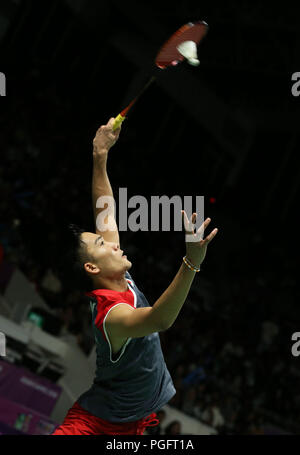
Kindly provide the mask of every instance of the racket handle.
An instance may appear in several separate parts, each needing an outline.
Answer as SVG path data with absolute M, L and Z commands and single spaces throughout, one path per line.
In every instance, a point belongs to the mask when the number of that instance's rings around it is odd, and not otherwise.
M 119 128 L 122 123 L 125 119 L 126 117 L 121 115 L 120 113 L 115 119 L 113 127 L 113 131 L 114 131 L 118 128 Z

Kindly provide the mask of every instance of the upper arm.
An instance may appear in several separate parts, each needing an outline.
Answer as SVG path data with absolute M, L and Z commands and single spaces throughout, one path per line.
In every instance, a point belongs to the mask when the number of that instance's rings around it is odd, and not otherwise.
M 136 338 L 143 337 L 152 333 L 165 330 L 154 317 L 154 313 L 151 307 L 138 308 L 134 309 L 127 304 L 121 304 L 112 309 L 109 313 L 106 319 L 106 324 L 110 331 L 115 336 L 119 338 Z

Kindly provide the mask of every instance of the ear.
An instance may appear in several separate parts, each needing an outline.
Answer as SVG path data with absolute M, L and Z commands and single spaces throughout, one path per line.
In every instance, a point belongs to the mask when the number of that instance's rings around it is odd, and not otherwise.
M 90 262 L 85 262 L 84 265 L 85 271 L 91 274 L 95 275 L 99 273 L 100 272 L 100 268 L 94 264 Z

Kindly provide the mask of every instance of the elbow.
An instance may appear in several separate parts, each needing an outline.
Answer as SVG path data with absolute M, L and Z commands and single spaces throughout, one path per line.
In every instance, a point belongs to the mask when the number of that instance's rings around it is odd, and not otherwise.
M 152 322 L 152 326 L 155 327 L 155 331 L 159 332 L 168 330 L 172 325 L 173 324 L 170 320 L 169 318 L 164 318 L 156 308 L 157 307 L 153 306 L 150 311 L 150 315 Z
M 158 331 L 163 331 L 161 332 L 168 330 L 172 325 L 173 324 L 169 322 L 165 322 L 167 323 L 164 323 L 160 325 L 160 330 Z

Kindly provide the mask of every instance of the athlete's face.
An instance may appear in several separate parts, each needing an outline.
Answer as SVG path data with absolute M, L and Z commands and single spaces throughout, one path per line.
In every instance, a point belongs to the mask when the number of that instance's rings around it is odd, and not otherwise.
M 130 269 L 131 263 L 123 253 L 124 253 L 119 247 L 117 243 L 105 241 L 103 237 L 97 234 L 88 232 L 83 232 L 81 235 L 81 239 L 86 245 L 86 250 L 90 260 L 84 264 L 86 271 L 95 275 L 98 274 L 102 277 L 114 277 L 119 275 Z

